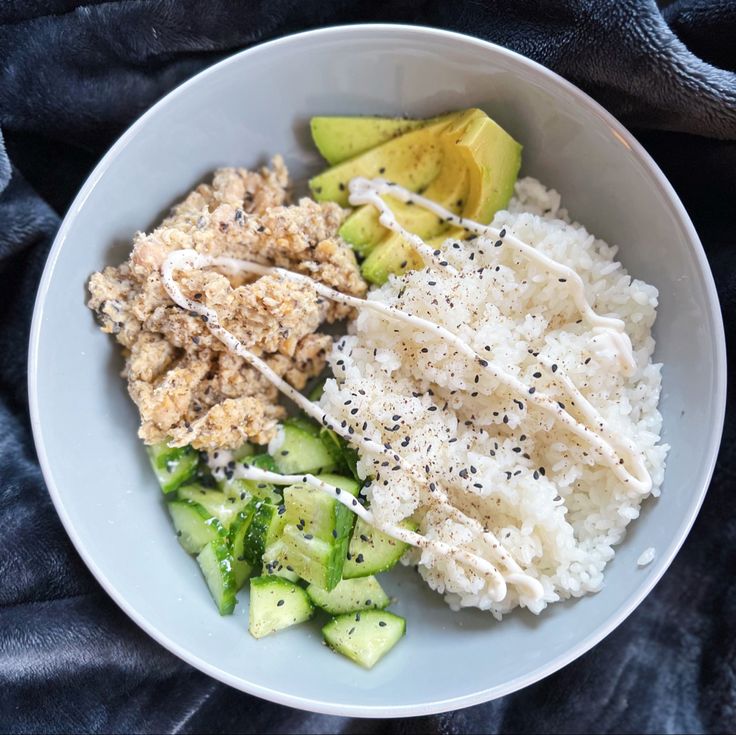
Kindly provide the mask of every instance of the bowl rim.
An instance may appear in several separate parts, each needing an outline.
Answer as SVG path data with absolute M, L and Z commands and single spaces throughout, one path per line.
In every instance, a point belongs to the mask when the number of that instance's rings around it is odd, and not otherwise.
M 219 681 L 247 693 L 275 703 L 322 714 L 350 717 L 379 718 L 410 717 L 442 713 L 487 702 L 526 687 L 552 674 L 587 652 L 622 623 L 646 597 L 670 566 L 694 523 L 710 483 L 719 450 L 725 416 L 727 379 L 725 335 L 719 301 L 711 269 L 698 235 L 681 201 L 662 171 L 635 137 L 610 113 L 587 94 L 559 75 L 535 61 L 497 44 L 457 32 L 417 25 L 385 23 L 364 23 L 351 25 L 337 25 L 290 34 L 245 49 L 209 66 L 180 84 L 160 99 L 130 125 L 96 165 L 70 206 L 60 226 L 48 255 L 35 300 L 30 333 L 28 359 L 28 385 L 31 426 L 40 467 L 52 501 L 67 533 L 77 551 L 97 581 L 128 617 L 164 648 L 197 669 Z M 705 289 L 709 308 L 708 318 L 713 328 L 715 362 L 713 366 L 716 389 L 714 396 L 715 411 L 696 500 L 680 526 L 676 542 L 669 547 L 667 554 L 657 559 L 658 568 L 631 598 L 592 633 L 563 653 L 528 673 L 502 684 L 447 699 L 403 705 L 364 705 L 356 702 L 345 704 L 284 693 L 234 675 L 198 657 L 160 631 L 118 593 L 114 583 L 95 562 L 73 525 L 64 505 L 63 497 L 54 480 L 43 437 L 38 392 L 38 359 L 40 335 L 47 292 L 61 251 L 73 222 L 93 189 L 106 173 L 111 164 L 152 117 L 195 82 L 251 55 L 314 38 L 347 37 L 367 33 L 379 35 L 405 34 L 476 46 L 479 52 L 491 52 L 534 70 L 554 86 L 561 87 L 589 108 L 625 143 L 651 176 L 674 210 L 696 258 Z

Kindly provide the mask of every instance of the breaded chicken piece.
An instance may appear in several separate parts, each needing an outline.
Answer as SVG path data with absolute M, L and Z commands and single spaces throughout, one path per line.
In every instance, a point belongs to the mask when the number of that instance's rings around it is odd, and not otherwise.
M 123 347 L 126 362 L 123 374 L 142 418 L 139 436 L 149 444 L 169 439 L 174 446 L 190 444 L 198 449 L 235 448 L 247 440 L 262 444 L 273 438 L 278 420 L 284 416 L 277 390 L 239 356 L 231 354 L 209 331 L 201 318 L 174 305 L 161 283 L 160 268 L 169 253 L 187 247 L 209 255 L 247 259 L 303 273 L 342 292 L 362 297 L 366 289 L 351 249 L 336 235 L 345 213 L 338 206 L 301 199 L 297 205 L 288 205 L 288 172 L 278 156 L 271 167 L 255 172 L 232 168 L 217 170 L 211 184 L 201 184 L 171 210 L 171 214 L 149 234 L 137 233 L 129 261 L 91 275 L 89 307 L 94 310 L 104 332 L 112 334 Z M 348 316 L 350 310 L 319 297 L 314 288 L 271 275 L 261 277 L 235 276 L 212 269 L 181 272 L 176 277 L 185 295 L 215 311 L 221 324 L 297 389 L 322 371 L 332 338 L 318 332 L 320 324 Z

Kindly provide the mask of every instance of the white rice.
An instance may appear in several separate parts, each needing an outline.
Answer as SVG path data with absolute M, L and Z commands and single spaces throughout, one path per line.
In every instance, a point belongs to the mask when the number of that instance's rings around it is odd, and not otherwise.
M 638 517 L 643 496 L 625 485 L 582 444 L 541 411 L 519 410 L 512 399 L 516 397 L 488 376 L 474 384 L 477 367 L 433 336 L 364 309 L 332 352 L 330 363 L 336 379 L 328 381 L 320 404 L 334 416 L 381 443 L 388 442 L 410 463 L 431 469 L 456 506 L 491 529 L 522 568 L 543 584 L 543 600 L 528 599 L 510 585 L 505 599 L 494 602 L 483 579 L 428 549 L 408 551 L 405 561 L 416 565 L 429 586 L 441 593 L 454 610 L 468 605 L 491 611 L 497 618 L 522 604 L 538 614 L 548 603 L 600 590 L 604 570 L 630 521 Z M 624 319 L 638 368 L 628 379 L 612 368 L 605 352 L 592 348 L 590 327 L 582 321 L 566 285 L 509 247 L 497 248 L 483 238 L 441 248 L 447 261 L 462 273 L 462 280 L 438 269 L 411 272 L 371 292 L 369 298 L 443 324 L 481 352 L 489 345 L 491 358 L 514 376 L 543 388 L 546 377 L 532 378 L 540 365 L 531 352 L 558 364 L 616 432 L 630 438 L 642 452 L 653 481 L 651 495 L 659 495 L 668 447 L 660 443 L 660 366 L 651 362 L 654 345 L 650 330 L 655 319 L 658 293 L 654 287 L 632 278 L 615 258 L 617 249 L 594 237 L 581 225 L 570 221 L 557 193 L 528 178 L 519 181 L 508 210 L 497 213 L 494 222 L 557 261 L 574 268 L 584 281 L 588 299 L 597 313 Z M 376 520 L 393 524 L 413 515 L 425 536 L 461 545 L 482 556 L 488 553 L 477 533 L 419 506 L 420 490 L 403 472 L 379 471 L 380 476 L 368 492 Z M 358 469 L 366 476 L 375 476 L 378 456 L 363 455 Z M 390 433 L 396 415 L 401 415 L 402 429 Z M 457 471 L 469 467 L 476 470 L 463 479 Z M 407 447 L 399 445 L 404 436 L 411 436 Z
M 654 560 L 655 556 L 655 547 L 649 547 L 644 550 L 637 560 L 637 565 L 641 567 L 645 566 L 649 564 Z

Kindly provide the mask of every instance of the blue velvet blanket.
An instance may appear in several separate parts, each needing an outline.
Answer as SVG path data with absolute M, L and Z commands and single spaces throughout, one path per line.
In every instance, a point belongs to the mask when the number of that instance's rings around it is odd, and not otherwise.
M 736 491 L 733 484 L 736 419 L 731 397 L 720 461 L 706 502 L 690 537 L 668 573 L 644 603 L 618 630 L 585 656 L 550 678 L 504 699 L 447 715 L 392 722 L 353 720 L 301 713 L 256 699 L 219 684 L 175 658 L 140 631 L 106 596 L 75 553 L 51 505 L 34 453 L 27 408 L 26 351 L 33 297 L 58 222 L 95 162 L 124 128 L 170 88 L 223 56 L 275 36 L 324 25 L 363 21 L 419 22 L 473 34 L 514 49 L 554 69 L 591 94 L 632 129 L 671 179 L 698 228 L 716 277 L 731 347 L 736 334 L 736 2 L 725 0 L 607 0 L 374 0 L 238 2 L 234 0 L 3 0 L 0 11 L 0 732 L 313 732 L 317 733 L 624 732 L 727 732 L 736 730 Z

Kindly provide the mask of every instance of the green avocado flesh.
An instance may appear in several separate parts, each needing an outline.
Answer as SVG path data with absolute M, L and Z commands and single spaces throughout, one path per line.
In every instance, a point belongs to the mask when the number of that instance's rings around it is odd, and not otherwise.
M 394 118 L 367 117 L 338 117 L 320 116 L 311 118 L 310 125 L 312 137 L 320 153 L 330 165 L 338 164 L 405 133 L 427 125 L 429 121 Z
M 315 142 L 329 162 L 342 161 L 310 181 L 313 194 L 318 201 L 333 201 L 348 207 L 348 183 L 354 176 L 381 177 L 419 193 L 454 213 L 484 224 L 490 222 L 495 212 L 507 206 L 521 165 L 521 146 L 480 109 L 469 109 L 426 121 L 377 118 L 314 118 L 312 129 Z M 422 266 L 422 261 L 411 245 L 400 236 L 381 225 L 376 209 L 368 204 L 354 210 L 341 227 L 340 234 L 364 260 L 361 267 L 363 275 L 371 283 L 382 284 L 391 275 Z M 468 232 L 444 221 L 424 208 L 385 196 L 401 227 L 434 244 L 450 238 L 464 239 Z M 332 148 L 327 139 L 331 131 L 335 132 L 336 142 Z M 331 128 L 325 121 L 334 121 Z M 353 155 L 345 161 L 343 155 Z

